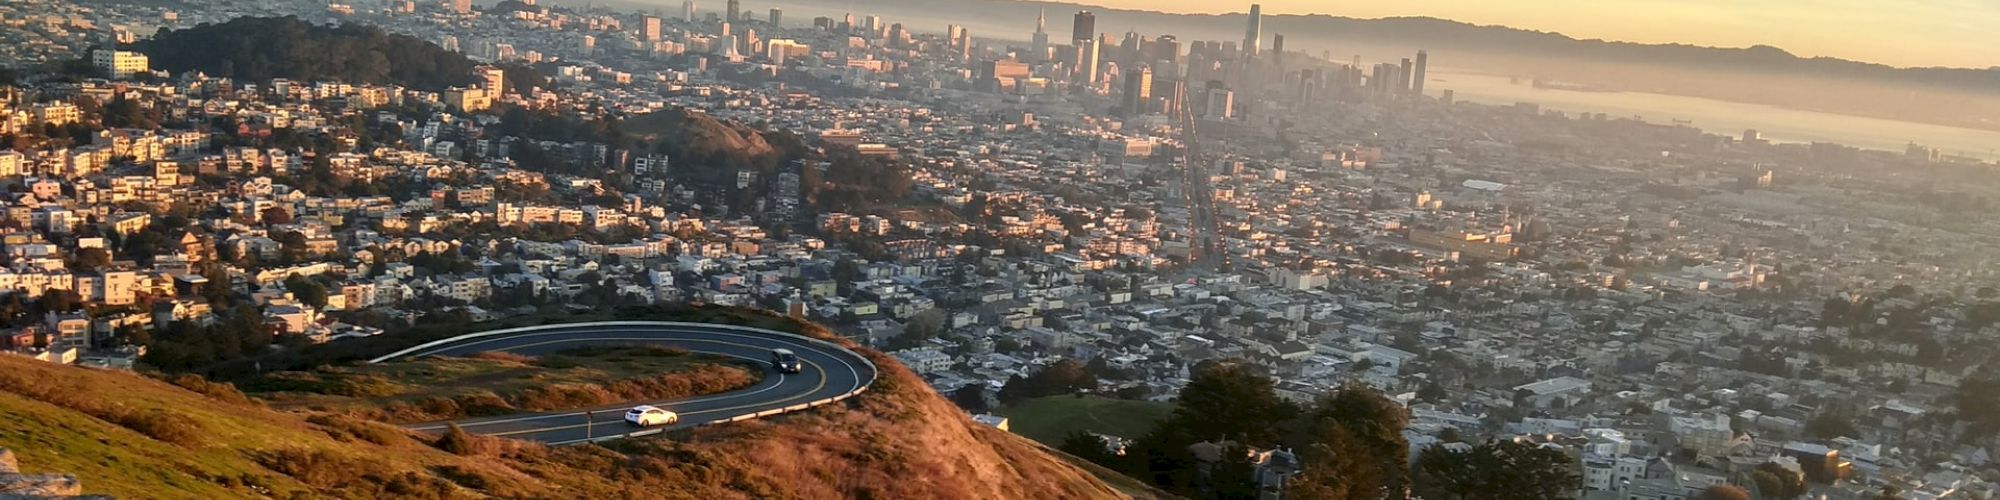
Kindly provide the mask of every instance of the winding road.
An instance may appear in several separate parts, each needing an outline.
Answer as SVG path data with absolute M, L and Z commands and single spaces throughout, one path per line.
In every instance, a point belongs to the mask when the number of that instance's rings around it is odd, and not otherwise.
M 834 344 L 798 335 L 747 327 L 694 323 L 623 321 L 553 325 L 481 332 L 428 343 L 369 361 L 375 363 L 433 355 L 464 356 L 487 351 L 503 351 L 527 355 L 547 354 L 584 346 L 644 343 L 672 346 L 698 353 L 731 357 L 749 361 L 766 369 L 763 379 L 750 387 L 722 393 L 675 400 L 637 401 L 593 409 L 523 414 L 408 425 L 411 430 L 438 432 L 454 422 L 468 432 L 561 445 L 656 434 L 662 431 L 750 419 L 801 410 L 841 400 L 865 390 L 876 378 L 875 366 L 859 354 Z M 680 423 L 643 429 L 624 422 L 624 411 L 641 403 L 657 406 L 679 413 Z M 769 367 L 770 350 L 780 348 L 791 349 L 803 362 L 801 373 L 785 375 Z

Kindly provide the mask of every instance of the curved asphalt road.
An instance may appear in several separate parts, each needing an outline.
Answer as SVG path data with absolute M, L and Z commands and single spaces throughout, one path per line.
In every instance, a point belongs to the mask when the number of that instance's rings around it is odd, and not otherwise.
M 468 432 L 556 444 L 569 444 L 622 435 L 642 430 L 622 420 L 624 411 L 642 403 L 678 412 L 680 419 L 676 425 L 654 427 L 660 429 L 687 428 L 828 399 L 861 390 L 875 380 L 875 368 L 858 354 L 846 349 L 794 335 L 748 328 L 678 324 L 640 324 L 635 323 L 556 325 L 450 340 L 438 345 L 423 346 L 381 358 L 376 362 L 432 355 L 464 356 L 489 351 L 503 351 L 529 355 L 547 354 L 583 346 L 643 343 L 673 346 L 699 353 L 744 359 L 766 370 L 762 381 L 744 389 L 678 400 L 638 401 L 591 409 L 587 424 L 584 410 L 550 412 L 467 419 L 452 421 Z M 770 368 L 770 350 L 778 348 L 791 349 L 803 361 L 801 373 L 785 374 Z M 411 429 L 435 432 L 446 428 L 447 422 L 410 425 Z

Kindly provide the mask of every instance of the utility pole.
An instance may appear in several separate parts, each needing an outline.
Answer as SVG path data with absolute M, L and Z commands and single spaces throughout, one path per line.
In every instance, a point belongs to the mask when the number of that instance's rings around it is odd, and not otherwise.
M 586 410 L 585 414 L 586 416 L 586 440 L 593 438 L 594 410 Z

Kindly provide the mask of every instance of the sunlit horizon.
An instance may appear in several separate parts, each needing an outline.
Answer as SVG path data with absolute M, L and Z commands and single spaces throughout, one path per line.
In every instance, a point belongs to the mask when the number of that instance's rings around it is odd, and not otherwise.
M 1974 0 L 1921 0 L 1894 5 L 1856 0 L 1810 0 L 1780 3 L 1751 3 L 1717 0 L 1532 0 L 1528 2 L 1492 2 L 1476 0 L 1349 0 L 1335 3 L 1294 0 L 1261 1 L 1263 15 L 1325 15 L 1354 18 L 1431 17 L 1469 23 L 1559 33 L 1575 38 L 1654 44 L 1683 44 L 1735 48 L 1763 45 L 1777 47 L 1803 57 L 1832 57 L 1904 67 L 2000 68 L 2000 39 L 1986 31 L 2000 24 L 2000 3 Z M 1188 14 L 1242 14 L 1253 1 L 1219 2 L 1204 0 L 1088 0 L 1057 3 L 1106 8 Z

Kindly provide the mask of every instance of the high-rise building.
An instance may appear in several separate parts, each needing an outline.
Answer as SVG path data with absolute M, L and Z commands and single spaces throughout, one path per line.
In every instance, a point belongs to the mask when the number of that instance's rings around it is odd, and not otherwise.
M 123 77 L 150 71 L 149 59 L 147 55 L 138 52 L 104 49 L 97 49 L 92 52 L 92 61 L 94 66 L 106 73 L 118 77 Z
M 1094 14 L 1088 11 L 1078 11 L 1073 18 L 1073 27 L 1071 39 L 1073 43 L 1087 41 L 1094 41 L 1096 37 L 1095 18 Z
M 683 2 L 684 17 L 684 21 L 691 23 L 697 22 L 696 11 L 696 4 L 695 0 L 687 0 Z
M 960 60 L 968 63 L 972 61 L 973 45 L 973 41 L 970 35 L 969 29 L 962 28 L 959 33 L 959 38 L 957 41 L 957 49 L 956 54 Z
M 1179 63 L 1179 57 L 1180 49 L 1178 39 L 1171 35 L 1162 35 L 1156 41 L 1154 45 L 1154 52 L 1150 58 L 1155 61 L 1162 61 L 1171 65 L 1175 65 Z
M 1285 37 L 1281 34 L 1273 34 L 1273 44 L 1271 54 L 1271 58 L 1273 65 L 1278 67 L 1282 70 L 1284 54 Z
M 779 8 L 771 8 L 768 12 L 768 23 L 774 26 L 778 26 L 782 24 L 782 17 L 783 11 Z
M 1395 94 L 1408 94 L 1411 88 L 1411 83 L 1413 71 L 1413 61 L 1409 58 L 1403 58 L 1400 63 L 1399 70 L 1396 74 L 1397 78 L 1395 82 L 1396 87 Z
M 1073 43 L 1078 44 L 1077 82 L 1084 84 L 1094 84 L 1098 82 L 1099 66 L 1101 59 L 1101 42 L 1095 37 L 1077 40 Z
M 649 15 L 642 18 L 641 39 L 647 42 L 656 42 L 661 40 L 662 32 L 662 23 L 659 17 Z
M 1049 49 L 1049 40 L 1048 35 L 1045 30 L 1045 12 L 1038 12 L 1037 23 L 1035 31 L 1032 37 L 1031 49 L 1034 55 L 1028 60 L 1037 61 L 1047 57 Z
M 1396 74 L 1399 70 L 1397 65 L 1388 63 L 1380 63 L 1374 67 L 1368 79 L 1368 85 L 1377 96 L 1388 96 L 1398 93 L 1394 82 L 1399 82 L 1400 78 Z
M 1163 112 L 1169 116 L 1178 116 L 1182 109 L 1187 104 L 1183 101 L 1186 97 L 1183 79 L 1158 79 L 1153 82 L 1153 93 L 1163 98 L 1164 102 Z
M 471 0 L 452 0 L 450 4 L 452 12 L 459 14 L 470 14 L 472 10 Z
M 1018 61 L 1004 60 L 993 60 L 980 64 L 978 90 L 997 93 L 1009 88 L 1015 88 L 1020 80 L 1026 79 L 1031 76 L 1030 67 L 1026 64 Z
M 1419 50 L 1416 57 L 1414 68 L 1413 82 L 1411 91 L 1413 95 L 1420 96 L 1424 95 L 1425 82 L 1427 70 L 1427 52 L 1423 50 Z
M 503 92 L 505 83 L 505 73 L 502 68 L 491 66 L 484 66 L 479 69 L 482 85 L 490 96 L 500 96 Z
M 1140 55 L 1140 48 L 1146 39 L 1135 32 L 1127 31 L 1119 45 L 1118 52 L 1115 59 L 1122 64 L 1131 64 L 1145 62 Z
M 732 22 L 737 22 L 737 16 L 743 15 L 743 3 L 739 0 L 729 0 L 729 7 L 726 11 L 722 20 Z
M 1124 109 L 1127 115 L 1138 115 L 1150 111 L 1152 82 L 1152 71 L 1149 66 L 1141 65 L 1125 76 L 1124 96 Z
M 1217 82 L 1211 82 L 1206 95 L 1206 103 L 1203 109 L 1203 117 L 1211 119 L 1225 119 L 1230 117 L 1234 114 L 1233 105 L 1233 91 Z
M 1261 5 L 1252 3 L 1248 16 L 1245 38 L 1242 44 L 1243 52 L 1247 59 L 1257 57 L 1260 48 L 1261 34 Z

